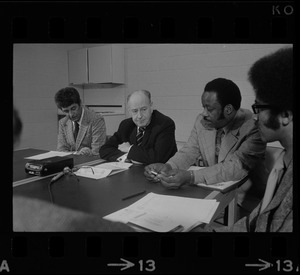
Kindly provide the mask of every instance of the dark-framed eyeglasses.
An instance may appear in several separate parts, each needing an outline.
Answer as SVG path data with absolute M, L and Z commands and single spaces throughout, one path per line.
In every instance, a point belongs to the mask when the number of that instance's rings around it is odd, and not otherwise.
M 251 106 L 254 114 L 258 114 L 260 111 L 260 109 L 271 109 L 275 108 L 271 105 L 269 104 L 254 104 Z

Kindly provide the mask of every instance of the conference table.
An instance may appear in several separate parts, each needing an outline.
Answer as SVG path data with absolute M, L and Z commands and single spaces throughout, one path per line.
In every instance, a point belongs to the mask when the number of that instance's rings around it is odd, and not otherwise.
M 13 158 L 13 196 L 17 195 L 35 198 L 51 202 L 58 205 L 103 217 L 128 206 L 140 199 L 144 196 L 151 192 L 164 195 L 170 195 L 203 199 L 215 199 L 220 202 L 211 222 L 222 212 L 225 210 L 227 218 L 227 225 L 232 225 L 236 219 L 236 198 L 238 185 L 226 193 L 211 190 L 195 186 L 184 186 L 179 189 L 167 189 L 159 183 L 154 183 L 147 180 L 143 174 L 144 166 L 134 164 L 127 170 L 98 180 L 72 175 L 65 175 L 55 182 L 50 185 L 50 181 L 54 175 L 45 176 L 45 177 L 31 175 L 25 172 L 25 165 L 28 161 L 27 157 L 47 152 L 46 150 L 28 148 L 20 150 L 14 151 Z M 97 165 L 105 161 L 96 156 L 86 156 L 72 155 L 74 162 L 74 166 L 91 165 Z M 123 199 L 136 193 L 143 193 L 127 199 Z

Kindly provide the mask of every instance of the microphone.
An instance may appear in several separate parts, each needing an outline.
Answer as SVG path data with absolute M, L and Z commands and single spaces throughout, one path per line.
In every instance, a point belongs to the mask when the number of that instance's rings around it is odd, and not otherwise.
M 59 179 L 67 173 L 68 173 L 72 170 L 68 167 L 65 167 L 62 172 L 61 172 L 56 175 L 51 179 L 50 183 L 53 183 Z

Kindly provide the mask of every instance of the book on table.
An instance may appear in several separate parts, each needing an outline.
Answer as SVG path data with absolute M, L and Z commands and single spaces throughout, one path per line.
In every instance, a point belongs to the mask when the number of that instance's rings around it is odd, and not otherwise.
M 203 223 L 209 223 L 211 220 L 219 204 L 215 199 L 207 200 L 209 199 L 200 199 L 176 196 L 164 195 L 149 193 L 141 199 L 129 206 L 105 216 L 104 219 L 126 223 L 139 231 L 166 232 L 177 232 L 181 231 L 186 232 Z
M 80 176 L 95 179 L 99 179 L 119 173 L 125 171 L 131 167 L 132 163 L 112 162 L 107 162 L 109 163 L 104 163 L 94 166 L 84 166 L 86 165 L 81 166 L 78 170 L 73 173 L 77 175 L 78 176 Z

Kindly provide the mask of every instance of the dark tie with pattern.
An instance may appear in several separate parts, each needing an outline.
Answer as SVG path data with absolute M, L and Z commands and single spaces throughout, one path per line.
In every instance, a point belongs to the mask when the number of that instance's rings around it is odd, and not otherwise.
M 141 145 L 143 136 L 145 131 L 146 127 L 139 127 L 138 130 L 138 132 L 136 136 L 137 144 L 139 146 Z
M 224 132 L 223 128 L 221 128 L 217 130 L 216 135 L 215 153 L 215 163 L 218 163 L 218 158 L 221 145 L 222 139 L 225 133 Z
M 75 121 L 74 124 L 75 127 L 74 132 L 74 140 L 76 141 L 79 129 L 79 123 Z

